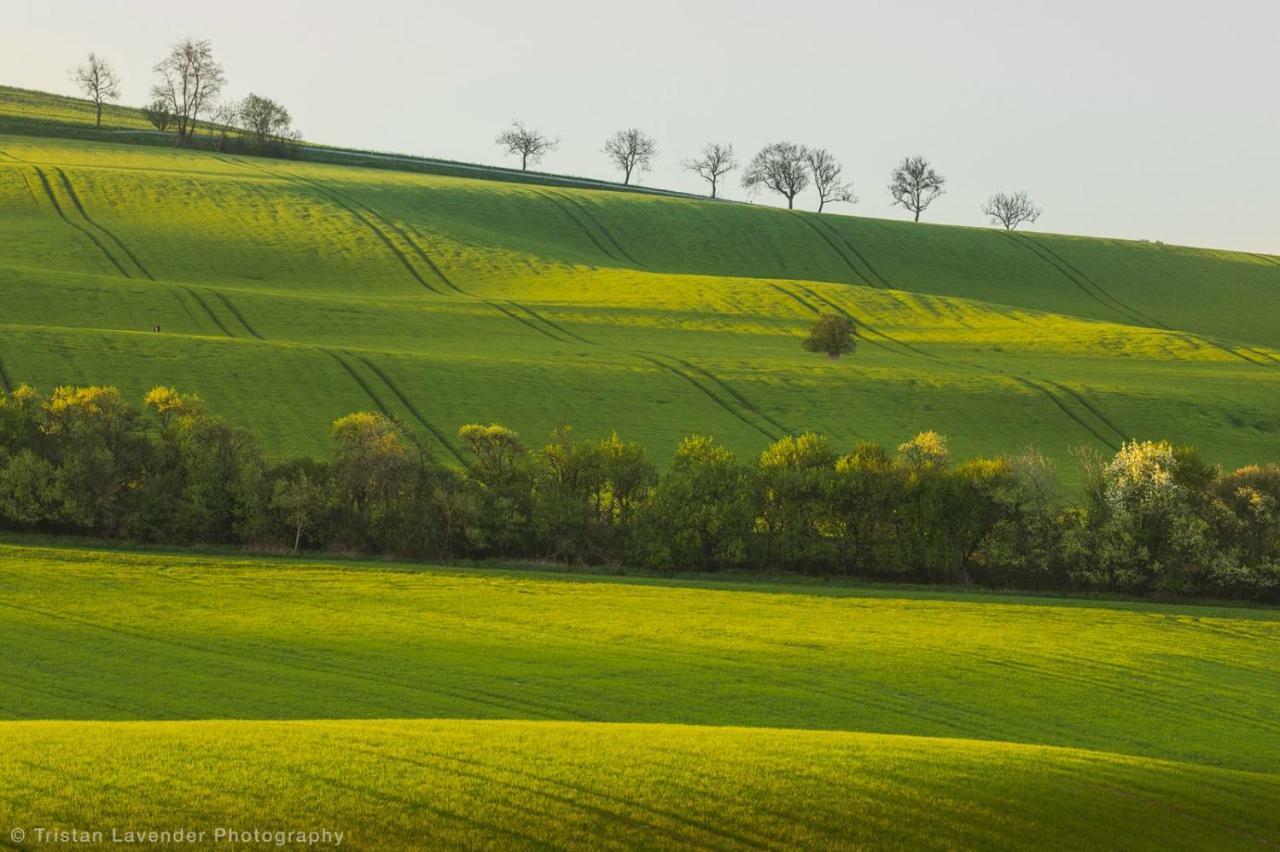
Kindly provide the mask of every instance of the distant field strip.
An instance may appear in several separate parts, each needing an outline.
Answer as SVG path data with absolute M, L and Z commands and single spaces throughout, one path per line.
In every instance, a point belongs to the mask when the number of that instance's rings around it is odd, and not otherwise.
M 193 829 L 238 824 L 341 829 L 352 848 L 676 846 L 682 848 L 1001 847 L 1250 849 L 1280 847 L 1280 723 L 1280 615 L 1277 611 L 756 583 L 709 583 L 366 563 L 152 554 L 0 544 L 0 824 L 156 826 L 179 812 Z
M 1070 447 L 1081 443 L 1107 453 L 1122 435 L 1195 444 L 1210 460 L 1233 466 L 1266 459 L 1280 434 L 1280 267 L 1255 255 L 848 217 L 679 198 L 183 151 L 168 148 L 3 135 L 0 174 L 0 286 L 14 338 L 4 352 L 10 380 L 46 387 L 89 382 L 115 384 L 133 398 L 159 382 L 201 395 L 212 408 L 261 436 L 273 457 L 323 452 L 331 422 L 375 395 L 411 427 L 431 432 L 363 363 L 328 370 L 322 351 L 358 353 L 380 367 L 417 411 L 443 436 L 467 422 L 501 422 L 535 442 L 565 422 L 585 436 L 623 435 L 663 461 L 687 433 L 712 435 L 740 456 L 756 455 L 780 433 L 822 430 L 843 448 L 865 439 L 892 446 L 924 428 L 949 435 L 957 458 L 1035 445 L 1052 458 L 1069 486 L 1081 476 Z M 801 349 L 813 317 L 830 310 L 854 320 L 862 346 L 837 362 Z M 133 279 L 161 281 L 171 296 L 118 283 Z M 270 342 L 272 347 L 214 344 L 211 337 Z M 44 102 L 22 95 L 23 116 Z M 48 108 L 85 118 L 61 100 Z M 298 380 L 282 395 L 281 371 Z
M 0 799 L 0 818 L 10 825 L 62 825 L 96 774 L 95 825 L 160 826 L 182 812 L 184 825 L 202 831 L 228 825 L 270 825 L 297 830 L 321 826 L 344 833 L 343 848 L 472 848 L 497 844 L 510 848 L 779 848 L 978 848 L 1034 843 L 1039 848 L 1264 848 L 1280 843 L 1280 822 L 1270 805 L 1280 794 L 1276 777 L 1092 752 L 973 741 L 743 728 L 508 722 L 425 721 L 209 722 L 146 723 L 0 723 L 0 778 L 12 793 Z

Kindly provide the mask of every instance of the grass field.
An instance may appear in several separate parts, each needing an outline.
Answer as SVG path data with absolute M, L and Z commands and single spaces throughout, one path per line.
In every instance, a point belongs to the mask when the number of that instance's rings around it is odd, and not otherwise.
M 1127 437 L 1172 437 L 1228 465 L 1272 457 L 1280 429 L 1280 258 L 1151 244 L 796 213 L 760 206 L 269 160 L 67 139 L 0 135 L 0 382 L 115 383 L 135 398 L 158 382 L 198 393 L 233 421 L 256 430 L 274 455 L 322 453 L 330 421 L 354 409 L 383 409 L 435 438 L 440 457 L 454 458 L 453 433 L 463 422 L 500 421 L 537 442 L 565 421 L 589 437 L 616 429 L 666 459 L 682 435 L 711 432 L 741 452 L 754 452 L 785 432 L 820 429 L 845 444 L 863 438 L 892 444 L 928 427 L 947 433 L 958 455 L 1006 451 L 1034 443 L 1074 476 L 1069 448 L 1085 444 L 1106 451 Z M 836 364 L 801 350 L 800 339 L 818 312 L 835 310 L 857 317 L 863 333 L 858 353 Z M 36 116 L 74 108 L 38 99 L 27 109 Z
M 235 824 L 344 829 L 352 846 L 438 845 L 775 847 L 804 845 L 1253 848 L 1280 845 L 1280 718 L 1280 615 L 1276 611 L 791 585 L 717 584 L 555 574 L 131 553 L 0 544 L 0 818 L 14 825 L 149 825 L 181 812 L 195 828 Z

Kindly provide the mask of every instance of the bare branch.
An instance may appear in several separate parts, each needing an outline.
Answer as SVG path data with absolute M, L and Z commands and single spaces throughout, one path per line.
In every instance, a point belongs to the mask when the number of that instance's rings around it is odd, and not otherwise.
M 120 100 L 120 78 L 106 60 L 91 52 L 86 61 L 71 72 L 72 79 L 83 93 L 95 104 L 96 116 L 96 126 L 101 126 L 103 102 Z
M 209 111 L 225 83 L 222 66 L 214 60 L 211 43 L 205 39 L 199 41 L 188 38 L 174 45 L 169 55 L 154 67 L 160 78 L 152 88 L 153 98 L 164 102 L 177 123 L 179 144 L 190 142 L 197 122 L 201 114 Z
M 828 203 L 857 203 L 857 198 L 850 184 L 842 179 L 842 166 L 828 150 L 817 148 L 813 148 L 805 150 L 805 159 L 812 177 L 814 185 L 819 197 L 818 212 L 822 212 Z
M 619 130 L 606 140 L 602 152 L 606 154 L 614 165 L 622 171 L 624 176 L 624 183 L 629 185 L 633 175 L 643 174 L 649 170 L 658 152 L 656 140 L 637 129 Z
M 708 143 L 698 157 L 689 159 L 682 164 L 685 169 L 696 174 L 710 184 L 710 196 L 713 200 L 718 197 L 718 186 L 720 178 L 731 171 L 737 169 L 739 165 L 735 157 L 733 146 L 716 143 Z
M 529 164 L 537 164 L 548 153 L 555 150 L 560 142 L 559 138 L 554 139 L 537 130 L 531 130 L 525 127 L 522 122 L 514 121 L 509 129 L 501 133 L 495 141 L 509 153 L 521 157 L 521 171 L 527 170 Z
M 1043 211 L 1032 202 L 1025 190 L 1012 194 L 999 192 L 991 196 L 983 206 L 982 212 L 989 217 L 992 224 L 1001 223 L 1007 230 L 1012 231 L 1022 224 L 1035 223 Z
M 934 170 L 928 160 L 921 156 L 907 158 L 894 170 L 888 189 L 895 205 L 904 207 L 914 214 L 914 220 L 918 222 L 921 214 L 935 200 L 945 192 L 946 179 Z

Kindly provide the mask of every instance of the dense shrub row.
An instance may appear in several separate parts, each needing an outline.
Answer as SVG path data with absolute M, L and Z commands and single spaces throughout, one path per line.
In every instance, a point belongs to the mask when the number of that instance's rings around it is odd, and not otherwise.
M 784 438 L 752 460 L 741 460 L 711 438 L 692 436 L 681 442 L 671 468 L 660 474 L 641 447 L 618 439 L 577 440 L 568 428 L 557 430 L 544 448 L 528 451 L 514 432 L 500 426 L 464 426 L 457 435 L 472 459 L 465 471 L 435 463 L 421 438 L 379 413 L 353 413 L 333 423 L 331 459 L 268 463 L 250 435 L 209 414 L 198 399 L 162 387 L 150 391 L 141 410 L 126 403 L 113 387 L 60 388 L 44 399 L 25 386 L 0 397 L 0 523 L 11 529 L 77 532 L 137 541 L 298 547 L 422 558 L 481 557 L 537 558 L 576 563 L 625 563 L 659 571 L 749 570 L 1042 589 L 1080 589 L 1280 600 L 1280 466 L 1250 466 L 1228 473 L 1204 464 L 1193 450 L 1158 442 L 1130 442 L 1110 460 L 1081 453 L 1088 484 L 1079 499 L 1065 500 L 1046 461 L 1035 452 L 952 463 L 942 437 L 924 432 L 895 449 L 862 442 L 845 454 L 814 433 Z

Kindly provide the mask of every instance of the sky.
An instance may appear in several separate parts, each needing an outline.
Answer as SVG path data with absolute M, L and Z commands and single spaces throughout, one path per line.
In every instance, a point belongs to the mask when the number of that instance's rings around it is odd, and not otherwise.
M 563 140 L 541 169 L 606 179 L 616 176 L 600 149 L 610 132 L 636 126 L 658 139 L 659 157 L 644 184 L 688 191 L 703 188 L 680 164 L 709 141 L 731 143 L 744 163 L 766 143 L 783 140 L 827 148 L 839 158 L 861 201 L 831 211 L 893 219 L 908 215 L 890 204 L 885 185 L 897 160 L 923 154 L 948 178 L 947 192 L 924 214 L 924 221 L 983 226 L 982 203 L 992 192 L 1026 190 L 1045 211 L 1035 229 L 1280 253 L 1280 9 L 1275 0 L 1216 0 L 1212 3 L 1129 0 L 901 0 L 894 2 L 851 0 L 648 0 L 642 3 L 601 0 L 450 0 L 305 0 L 228 0 L 196 4 L 139 0 L 5 0 L 0 33 L 0 83 L 72 94 L 68 71 L 92 49 L 107 58 L 123 76 L 124 104 L 144 103 L 153 78 L 152 66 L 180 36 L 210 39 L 227 74 L 229 98 L 255 92 L 283 102 L 308 140 L 472 162 L 510 164 L 493 139 L 516 118 Z M 729 176 L 728 196 L 745 199 L 739 172 Z M 812 208 L 817 202 L 809 192 L 797 204 Z

